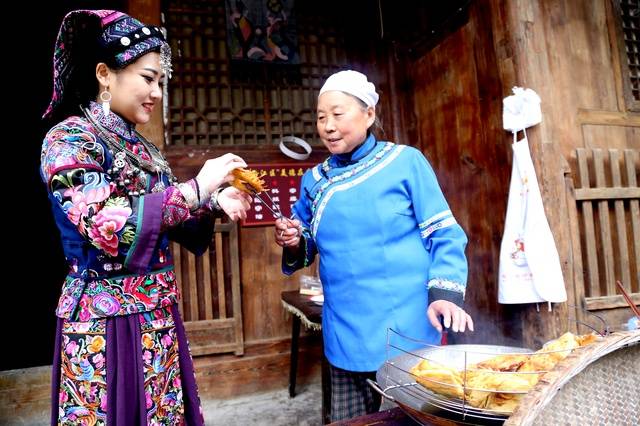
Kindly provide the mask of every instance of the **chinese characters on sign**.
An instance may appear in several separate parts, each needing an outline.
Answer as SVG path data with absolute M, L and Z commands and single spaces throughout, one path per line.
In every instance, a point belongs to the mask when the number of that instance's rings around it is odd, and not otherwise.
M 277 164 L 250 164 L 250 168 L 257 171 L 259 175 L 264 181 L 268 192 L 275 205 L 280 208 L 281 212 L 287 217 L 291 216 L 292 207 L 299 198 L 300 185 L 302 176 L 304 172 L 315 165 L 314 163 L 301 163 Z M 274 224 L 276 218 L 270 210 L 261 203 L 260 199 L 254 196 L 252 201 L 250 210 L 247 213 L 247 218 L 241 223 L 245 226 L 250 226 L 269 225 Z M 261 193 L 261 197 L 265 202 L 269 202 L 269 198 L 265 195 Z M 269 206 L 276 210 L 274 206 Z

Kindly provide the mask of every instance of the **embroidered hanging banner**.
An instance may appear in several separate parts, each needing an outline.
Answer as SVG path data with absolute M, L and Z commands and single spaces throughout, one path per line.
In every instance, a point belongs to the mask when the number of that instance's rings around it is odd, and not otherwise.
M 290 217 L 293 205 L 298 200 L 302 175 L 307 170 L 315 166 L 315 163 L 299 162 L 301 163 L 275 164 L 251 164 L 250 168 L 257 171 L 264 181 L 273 202 L 273 204 L 277 205 L 285 216 Z M 272 212 L 261 203 L 260 199 L 254 197 L 252 201 L 250 210 L 247 211 L 247 218 L 241 222 L 243 226 L 253 226 L 270 225 L 274 224 L 276 218 Z M 259 195 L 265 202 L 270 203 L 269 199 L 264 193 Z M 277 211 L 272 204 L 268 206 Z
M 227 40 L 230 56 L 234 60 L 238 60 L 273 63 L 299 64 L 299 58 L 295 21 L 295 17 L 293 12 L 294 0 L 225 0 L 226 12 Z

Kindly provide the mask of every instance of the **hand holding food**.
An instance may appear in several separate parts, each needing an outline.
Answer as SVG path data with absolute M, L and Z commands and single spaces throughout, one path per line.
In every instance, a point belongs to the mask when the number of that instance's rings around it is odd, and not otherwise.
M 201 199 L 206 199 L 222 184 L 232 179 L 231 171 L 240 167 L 246 167 L 246 163 L 243 159 L 236 155 L 229 153 L 216 158 L 207 160 L 201 169 L 196 178 L 200 193 Z
M 300 242 L 302 231 L 300 222 L 295 219 L 281 218 L 275 221 L 275 237 L 276 243 L 282 247 L 286 247 L 297 248 Z

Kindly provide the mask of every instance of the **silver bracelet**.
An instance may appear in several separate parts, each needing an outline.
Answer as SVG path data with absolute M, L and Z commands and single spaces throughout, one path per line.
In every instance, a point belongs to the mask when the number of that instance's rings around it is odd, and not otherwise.
M 198 195 L 195 191 L 192 186 L 187 183 L 181 183 L 177 185 L 180 192 L 181 192 L 190 210 L 193 211 L 197 210 L 200 207 L 198 199 Z
M 223 188 L 221 188 L 216 190 L 211 194 L 210 199 L 209 206 L 210 210 L 215 211 L 213 210 L 221 211 L 223 210 L 220 205 L 218 201 L 218 197 Z

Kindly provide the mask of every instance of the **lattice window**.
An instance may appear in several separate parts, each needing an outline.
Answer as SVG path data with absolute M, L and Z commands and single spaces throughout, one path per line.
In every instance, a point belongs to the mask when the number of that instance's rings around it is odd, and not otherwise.
M 629 71 L 629 75 L 631 82 L 633 96 L 635 100 L 640 101 L 640 2 L 637 0 L 622 0 L 620 5 L 624 38 L 625 49 L 627 56 Z
M 178 146 L 243 145 L 261 145 L 277 143 L 282 136 L 293 135 L 318 144 L 315 122 L 315 99 L 324 79 L 347 63 L 344 47 L 344 34 L 332 24 L 330 16 L 325 14 L 321 3 L 302 0 L 296 2 L 296 15 L 300 60 L 300 65 L 248 64 L 233 64 L 228 57 L 226 44 L 225 5 L 223 0 L 180 0 L 167 2 L 164 8 L 168 37 L 174 53 L 174 76 L 169 85 L 168 145 Z
M 614 9 L 614 18 L 616 22 L 616 33 L 618 49 L 619 53 L 625 100 L 629 109 L 635 111 L 640 111 L 640 2 L 637 0 L 613 0 Z

